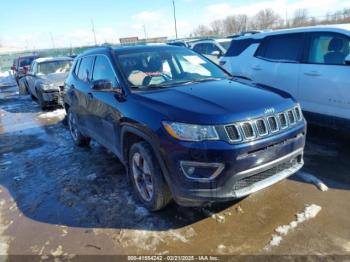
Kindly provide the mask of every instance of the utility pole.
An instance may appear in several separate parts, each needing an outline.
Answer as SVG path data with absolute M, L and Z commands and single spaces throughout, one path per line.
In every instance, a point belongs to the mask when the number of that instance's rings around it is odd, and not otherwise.
M 52 45 L 52 48 L 55 49 L 55 44 L 54 39 L 52 33 L 53 32 L 50 32 L 50 36 Z
M 90 19 L 92 27 L 92 31 L 93 33 L 95 46 L 97 46 L 97 41 L 96 36 L 94 23 L 93 19 Z
M 175 0 L 172 0 L 173 5 L 173 9 L 174 19 L 175 31 L 176 39 L 178 38 L 177 23 L 176 17 L 176 13 Z
M 146 26 L 144 23 L 143 27 L 145 40 L 147 40 L 148 36 L 147 35 Z

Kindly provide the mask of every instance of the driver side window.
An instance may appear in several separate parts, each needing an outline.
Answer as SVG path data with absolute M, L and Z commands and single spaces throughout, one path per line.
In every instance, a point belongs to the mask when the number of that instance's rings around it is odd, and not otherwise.
M 93 80 L 108 80 L 112 82 L 112 86 L 115 87 L 117 86 L 117 83 L 115 74 L 107 57 L 100 55 L 99 54 L 96 58 L 93 73 Z

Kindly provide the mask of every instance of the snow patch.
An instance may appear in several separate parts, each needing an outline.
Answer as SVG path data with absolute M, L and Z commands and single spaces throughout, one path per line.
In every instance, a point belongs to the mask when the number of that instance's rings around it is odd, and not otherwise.
M 295 228 L 300 224 L 306 221 L 316 217 L 319 212 L 320 212 L 322 208 L 317 205 L 313 204 L 305 207 L 304 211 L 296 214 L 296 220 L 295 220 L 291 222 L 287 225 L 283 225 L 276 228 L 275 231 L 278 234 L 273 234 L 271 239 L 269 243 L 264 249 L 265 250 L 269 250 L 271 247 L 278 246 L 284 238 L 281 236 L 285 236 L 289 233 L 288 232 Z
M 328 191 L 328 189 L 327 185 L 322 182 L 324 181 L 322 181 L 313 175 L 308 173 L 303 172 L 299 172 L 297 175 L 303 180 L 308 183 L 312 183 L 316 185 L 321 191 Z
M 1 216 L 1 211 L 0 213 L 0 256 L 6 256 L 8 255 L 9 243 L 9 237 L 5 236 L 4 233 L 7 228 L 8 228 L 9 224 L 7 225 L 5 225 L 2 217 Z M 5 200 L 1 200 L 0 203 L 0 212 L 1 210 L 5 204 L 6 203 Z
M 38 116 L 38 118 L 43 119 L 48 119 L 57 118 L 62 119 L 64 118 L 66 114 L 65 109 L 57 109 L 57 110 L 49 112 L 43 113 Z
M 10 71 L 2 72 L 0 70 L 0 86 L 11 86 L 16 85 L 15 79 L 14 78 Z
M 122 229 L 119 234 L 116 240 L 117 240 L 120 245 L 125 248 L 131 246 L 136 246 L 143 250 L 152 251 L 156 251 L 157 247 L 160 243 L 169 243 L 169 241 L 188 243 L 192 237 L 196 234 L 193 228 L 189 228 L 185 230 L 176 230 L 160 231 L 162 232 L 157 231 L 137 230 L 130 230 Z

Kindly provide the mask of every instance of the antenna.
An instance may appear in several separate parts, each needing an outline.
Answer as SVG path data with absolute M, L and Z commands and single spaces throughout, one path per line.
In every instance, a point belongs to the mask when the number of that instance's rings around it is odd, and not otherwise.
M 94 23 L 93 19 L 90 19 L 92 27 L 92 31 L 93 33 L 95 46 L 97 46 L 97 41 L 96 36 Z

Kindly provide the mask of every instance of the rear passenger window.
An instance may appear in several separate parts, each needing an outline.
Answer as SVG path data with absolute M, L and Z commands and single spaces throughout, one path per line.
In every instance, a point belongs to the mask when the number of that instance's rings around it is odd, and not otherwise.
M 83 81 L 85 82 L 89 82 L 92 78 L 92 68 L 95 56 L 89 56 L 81 59 L 81 60 L 78 72 L 78 78 Z
M 340 34 L 328 33 L 315 33 L 311 35 L 309 43 L 309 50 L 308 55 L 306 61 L 308 63 L 317 64 L 340 65 L 345 65 L 345 60 L 346 56 L 350 53 L 350 38 Z
M 303 47 L 304 34 L 286 34 L 284 35 L 278 35 L 267 37 L 265 38 L 257 51 L 255 55 L 256 57 L 268 60 L 277 62 L 294 63 L 299 62 L 301 53 L 302 45 Z

